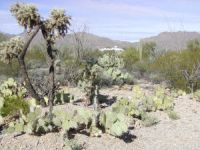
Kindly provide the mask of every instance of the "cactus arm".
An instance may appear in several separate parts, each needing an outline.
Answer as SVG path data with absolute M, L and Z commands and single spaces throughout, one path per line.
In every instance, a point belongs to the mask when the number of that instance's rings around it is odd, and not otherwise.
M 39 31 L 40 30 L 40 26 L 38 25 L 35 30 L 29 37 L 23 48 L 23 49 L 19 57 L 20 59 L 24 59 L 25 56 L 29 46 L 33 39 Z

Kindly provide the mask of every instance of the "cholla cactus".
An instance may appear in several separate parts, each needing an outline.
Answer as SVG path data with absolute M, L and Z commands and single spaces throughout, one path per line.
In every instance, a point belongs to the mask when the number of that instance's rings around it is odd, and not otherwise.
M 65 15 L 65 10 L 63 10 L 53 9 L 51 12 L 50 18 L 49 20 L 49 24 L 47 24 L 51 27 L 50 28 L 58 31 L 58 35 L 65 36 L 65 35 L 68 31 L 68 28 L 70 27 L 68 27 L 70 24 L 69 20 L 71 19 L 69 16 Z
M 91 104 L 94 98 L 95 94 L 95 86 L 98 85 L 98 78 L 100 73 L 98 72 L 100 71 L 96 61 L 92 60 L 88 60 L 86 63 L 85 69 L 84 69 L 82 73 L 82 78 L 80 79 L 78 83 L 79 87 L 81 87 L 84 92 L 86 92 L 86 101 L 87 105 Z
M 65 12 L 65 10 L 59 9 L 53 9 L 51 12 L 49 19 L 44 22 L 43 31 L 42 29 L 43 35 L 47 41 L 51 41 L 52 43 L 53 45 L 55 41 L 58 38 L 65 36 L 68 31 L 68 29 L 70 25 L 70 21 L 71 17 L 66 15 Z
M 33 5 L 29 4 L 18 3 L 14 5 L 13 5 L 10 10 L 13 15 L 17 19 L 18 23 L 24 27 L 26 29 L 30 29 L 28 30 L 34 29 L 32 28 L 40 23 L 40 14 L 39 16 L 37 8 Z
M 15 38 L 11 38 L 9 41 L 5 41 L 1 43 L 0 44 L 0 57 L 1 61 L 3 61 L 5 63 L 10 63 L 12 59 L 18 57 L 18 56 L 22 51 L 24 44 L 23 40 L 19 37 L 13 37 Z
M 100 65 L 103 69 L 103 75 L 106 76 L 111 77 L 114 81 L 118 80 L 122 80 L 123 82 L 131 76 L 127 73 L 124 73 L 121 71 L 124 66 L 124 62 L 122 58 L 121 59 L 118 55 L 110 54 L 104 54 L 106 55 L 102 55 L 104 56 L 98 59 L 98 61 L 99 67 Z
M 68 31 L 68 30 L 70 23 L 70 17 L 69 17 L 66 15 L 64 10 L 59 10 L 56 9 L 52 10 L 50 17 L 48 20 L 42 22 L 41 30 L 44 38 L 45 38 L 46 41 L 48 58 L 47 58 L 49 66 L 49 75 L 48 80 L 49 78 L 48 85 L 48 95 L 50 110 L 51 113 L 53 109 L 53 103 L 55 96 L 55 64 L 57 52 L 57 50 L 53 47 L 56 40 L 58 38 L 65 36 Z
M 123 67 L 124 66 L 123 59 L 116 55 L 111 55 L 105 54 L 105 55 L 97 60 L 92 59 L 87 61 L 86 66 L 86 67 L 83 71 L 81 78 L 81 79 L 78 84 L 86 93 L 86 99 L 87 104 L 91 104 L 94 98 L 95 94 L 95 87 L 100 84 L 100 78 L 102 75 L 106 76 L 111 77 L 111 79 L 115 81 L 118 80 L 123 80 L 123 81 L 129 77 L 129 74 L 125 73 L 124 74 L 121 70 Z
M 104 56 L 98 59 L 98 63 L 102 66 L 109 68 L 111 67 L 120 69 L 124 67 L 124 64 L 123 59 L 121 59 L 118 55 L 108 54 L 104 54 L 106 55 L 102 55 Z

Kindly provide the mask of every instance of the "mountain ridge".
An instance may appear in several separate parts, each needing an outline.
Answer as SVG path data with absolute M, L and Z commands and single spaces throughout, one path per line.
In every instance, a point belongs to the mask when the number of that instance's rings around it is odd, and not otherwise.
M 144 43 L 149 42 L 155 42 L 157 46 L 156 45 L 157 49 L 164 50 L 178 50 L 185 49 L 187 46 L 188 42 L 192 41 L 190 40 L 196 40 L 194 39 L 200 40 L 200 33 L 198 32 L 193 32 L 179 31 L 177 32 L 163 32 L 159 34 L 156 36 L 149 37 L 141 39 L 140 42 Z
M 141 39 L 140 42 L 130 42 L 126 41 L 114 40 L 111 39 L 106 37 L 102 37 L 91 33 L 82 32 L 74 33 L 67 34 L 64 38 L 56 41 L 56 46 L 60 48 L 68 47 L 69 48 L 76 48 L 78 43 L 85 49 L 89 49 L 94 50 L 92 49 L 108 48 L 112 47 L 117 46 L 121 48 L 133 47 L 137 47 L 141 44 L 148 42 L 155 42 L 156 44 L 156 49 L 161 50 L 179 50 L 184 49 L 187 47 L 187 43 L 190 41 L 195 39 L 200 40 L 200 33 L 198 32 L 193 32 L 180 31 L 176 32 L 162 32 L 158 35 L 145 38 Z M 43 38 L 41 33 L 39 33 L 33 40 L 33 41 L 30 46 L 40 45 L 44 45 L 45 42 Z M 1 32 L 0 35 L 4 38 L 2 39 L 7 39 L 14 36 L 10 34 L 6 34 Z

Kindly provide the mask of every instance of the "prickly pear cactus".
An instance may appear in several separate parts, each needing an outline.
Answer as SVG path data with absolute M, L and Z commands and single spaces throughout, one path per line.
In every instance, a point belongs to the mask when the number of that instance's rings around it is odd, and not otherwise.
M 100 115 L 100 125 L 101 125 L 105 128 L 106 132 L 114 136 L 120 136 L 127 132 L 128 131 L 128 127 L 125 120 L 125 116 L 124 115 L 120 113 L 117 113 L 110 111 L 103 113 Z
M 4 103 L 7 98 L 14 99 L 23 98 L 26 94 L 27 91 L 26 90 L 23 86 L 21 86 L 18 84 L 17 83 L 13 78 L 9 78 L 8 80 L 3 82 L 0 86 L 0 111 L 1 109 L 4 105 Z
M 120 99 L 122 100 L 118 100 L 114 105 L 113 103 L 112 108 L 113 112 L 125 114 L 127 116 L 139 116 L 140 114 L 140 113 L 135 102 L 127 99 Z
M 136 85 L 136 86 L 133 87 L 133 97 L 129 99 L 128 98 L 119 100 L 114 104 L 112 106 L 112 111 L 117 113 L 121 113 L 127 116 L 140 117 L 148 112 L 150 112 L 158 110 L 168 112 L 166 113 L 173 111 L 174 107 L 174 104 L 173 97 L 170 96 L 165 93 L 165 89 L 162 87 L 157 87 L 153 94 L 146 95 L 144 91 L 143 91 L 141 87 Z
M 165 93 L 165 88 L 161 87 L 157 87 L 157 90 L 156 88 L 155 94 L 153 98 L 154 104 L 156 109 L 159 110 L 173 110 L 174 106 L 173 97 L 170 96 Z
M 195 100 L 200 102 L 200 90 L 198 90 L 193 93 L 193 97 Z
M 37 121 L 39 118 L 41 114 L 41 111 L 38 107 L 34 112 L 30 112 L 26 117 L 22 112 L 21 110 L 20 113 L 20 118 L 15 121 L 16 122 L 11 122 L 8 127 L 5 131 L 5 132 L 9 133 L 13 133 L 15 132 L 20 133 L 24 132 L 29 133 L 34 133 L 37 127 Z
M 4 83 L 0 85 L 0 95 L 2 98 L 10 96 L 20 97 L 24 97 L 27 91 L 23 86 L 21 86 L 18 84 L 17 83 L 13 78 L 9 78 L 8 80 L 3 82 Z

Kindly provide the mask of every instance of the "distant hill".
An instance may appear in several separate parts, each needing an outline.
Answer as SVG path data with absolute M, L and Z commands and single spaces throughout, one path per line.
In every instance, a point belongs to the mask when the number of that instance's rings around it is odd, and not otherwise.
M 0 32 L 0 42 L 5 41 L 12 37 L 13 35 Z
M 135 42 L 135 43 L 123 41 L 115 40 L 110 39 L 105 37 L 101 37 L 90 33 L 83 32 L 79 32 L 74 35 L 73 33 L 69 34 L 62 39 L 58 40 L 56 44 L 59 48 L 61 47 L 76 48 L 77 44 L 76 38 L 77 36 L 79 40 L 78 42 L 82 41 L 81 42 L 82 46 L 86 49 L 91 49 L 91 50 L 95 49 L 106 48 L 117 46 L 121 48 L 133 47 L 137 47 L 139 44 L 139 42 Z M 163 32 L 156 36 L 145 38 L 140 40 L 141 43 L 150 42 L 155 42 L 158 50 L 180 50 L 186 48 L 188 42 L 192 40 L 196 39 L 200 40 L 200 33 L 196 32 L 183 32 L 179 31 L 181 32 Z M 41 33 L 39 33 L 34 39 L 32 43 L 31 42 L 31 46 L 38 45 L 44 45 L 45 42 L 43 38 Z M 2 33 L 0 33 L 0 41 L 8 39 L 13 36 L 13 35 Z
M 163 32 L 159 34 L 159 35 L 142 39 L 139 41 L 143 43 L 150 42 L 155 42 L 158 50 L 180 50 L 186 48 L 188 42 L 195 39 L 199 39 L 200 41 L 200 33 L 196 32 Z M 139 44 L 139 42 L 134 42 L 136 43 L 121 41 L 117 40 L 113 40 L 105 37 L 101 37 L 93 34 L 82 32 L 78 32 L 80 33 L 76 33 L 76 35 L 81 41 L 85 49 L 95 49 L 111 47 L 117 46 L 122 48 L 133 47 L 137 47 Z M 58 40 L 55 44 L 59 47 L 64 47 L 66 46 L 72 48 L 76 47 L 76 39 L 74 34 L 68 34 L 64 39 Z M 36 36 L 33 42 L 33 45 L 40 43 L 44 43 L 43 37 L 42 37 L 41 33 Z
M 200 33 L 196 32 L 163 32 L 156 36 L 142 39 L 141 40 L 142 43 L 149 42 L 155 42 L 157 46 L 157 49 L 162 50 L 179 50 L 183 49 L 187 47 L 187 43 L 192 40 L 196 39 L 200 40 Z
M 71 48 L 76 46 L 76 44 L 80 42 L 81 42 L 82 46 L 86 49 L 95 49 L 111 47 L 117 46 L 121 48 L 133 47 L 134 45 L 134 43 L 123 41 L 116 40 L 112 40 L 108 38 L 104 37 L 102 37 L 92 34 L 84 32 L 79 32 L 75 34 L 67 34 L 64 38 L 57 41 L 56 44 L 59 47 L 64 47 L 66 46 Z M 31 46 L 39 44 L 43 44 L 44 42 L 44 40 L 41 33 L 39 33 L 34 39 Z M 78 42 L 77 42 L 76 38 L 78 37 Z

